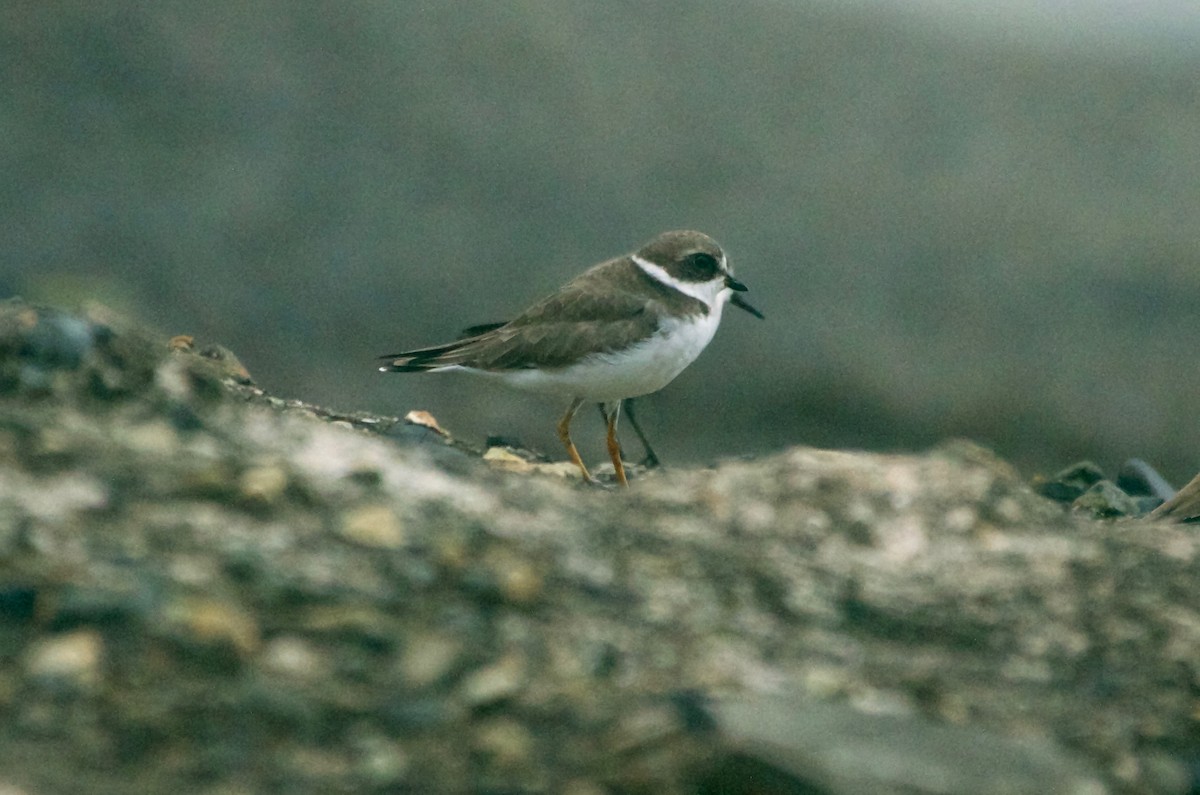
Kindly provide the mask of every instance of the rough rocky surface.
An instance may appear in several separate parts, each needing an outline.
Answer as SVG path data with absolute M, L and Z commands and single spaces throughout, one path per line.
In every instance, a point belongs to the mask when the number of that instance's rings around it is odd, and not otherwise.
M 74 314 L 10 302 L 0 308 L 0 791 L 7 793 L 475 792 L 480 793 L 1184 793 L 1196 791 L 1200 746 L 1200 539 L 1189 526 L 1131 520 L 1093 521 L 1034 494 L 1008 465 L 968 442 L 948 443 L 921 455 L 889 456 L 799 448 L 706 469 L 644 473 L 628 491 L 598 489 L 503 458 L 497 466 L 425 423 L 332 412 L 261 394 L 229 353 L 135 328 L 97 308 Z

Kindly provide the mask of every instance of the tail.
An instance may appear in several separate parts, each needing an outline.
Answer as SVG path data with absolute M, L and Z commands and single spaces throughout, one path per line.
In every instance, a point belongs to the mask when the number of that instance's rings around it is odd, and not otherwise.
M 380 356 L 379 360 L 387 360 L 389 364 L 379 367 L 380 372 L 427 372 L 459 363 L 450 359 L 466 345 L 481 336 L 505 325 L 507 322 L 495 322 L 470 327 L 462 331 L 460 338 L 451 343 L 399 353 Z
M 464 339 L 442 345 L 380 356 L 380 360 L 387 362 L 378 368 L 380 372 L 427 372 L 456 364 L 454 354 L 459 352 L 471 339 Z

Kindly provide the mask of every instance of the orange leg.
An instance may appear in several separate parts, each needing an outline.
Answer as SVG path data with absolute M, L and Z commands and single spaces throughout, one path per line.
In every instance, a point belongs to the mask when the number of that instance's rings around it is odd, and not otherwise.
M 621 408 L 621 404 L 618 400 L 610 412 L 606 412 L 607 426 L 607 435 L 606 439 L 608 451 L 610 455 L 618 482 L 623 486 L 628 486 L 627 480 L 623 464 L 619 442 L 616 435 L 616 428 Z
M 559 437 L 566 448 L 569 457 L 573 463 L 579 467 L 585 481 L 592 483 L 596 482 L 587 469 L 570 437 L 569 429 L 572 418 L 584 401 L 582 398 L 576 398 L 572 403 L 558 424 L 557 429 Z

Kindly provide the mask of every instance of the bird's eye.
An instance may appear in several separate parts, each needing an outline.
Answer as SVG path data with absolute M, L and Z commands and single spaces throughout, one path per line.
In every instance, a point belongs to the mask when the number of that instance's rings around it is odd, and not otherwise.
M 686 266 L 690 276 L 697 281 L 706 281 L 717 275 L 720 270 L 719 261 L 709 253 L 700 252 L 690 255 L 686 260 Z

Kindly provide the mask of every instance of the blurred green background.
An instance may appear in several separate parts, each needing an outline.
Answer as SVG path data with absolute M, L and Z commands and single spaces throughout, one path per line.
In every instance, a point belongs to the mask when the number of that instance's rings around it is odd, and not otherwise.
M 389 2 L 37 2 L 18 0 L 0 7 L 0 292 L 67 304 L 94 297 L 163 328 L 229 345 L 268 391 L 340 408 L 399 414 L 423 407 L 467 440 L 501 432 L 559 455 L 553 426 L 563 407 L 465 377 L 378 375 L 373 356 L 448 339 L 464 326 L 506 318 L 592 263 L 628 251 L 664 228 L 697 227 L 723 242 L 767 322 L 733 311 L 707 352 L 669 388 L 640 402 L 642 421 L 667 463 L 695 462 L 801 444 L 886 450 L 915 448 L 963 435 L 995 448 L 1032 475 L 1089 456 L 1108 468 L 1137 454 L 1180 483 L 1200 468 L 1200 361 L 1200 50 L 1195 8 L 1128 4 L 1171 14 L 1118 16 L 1032 2 L 1033 14 L 982 4 L 799 0 Z M 589 461 L 604 458 L 600 420 L 585 415 L 574 432 Z

